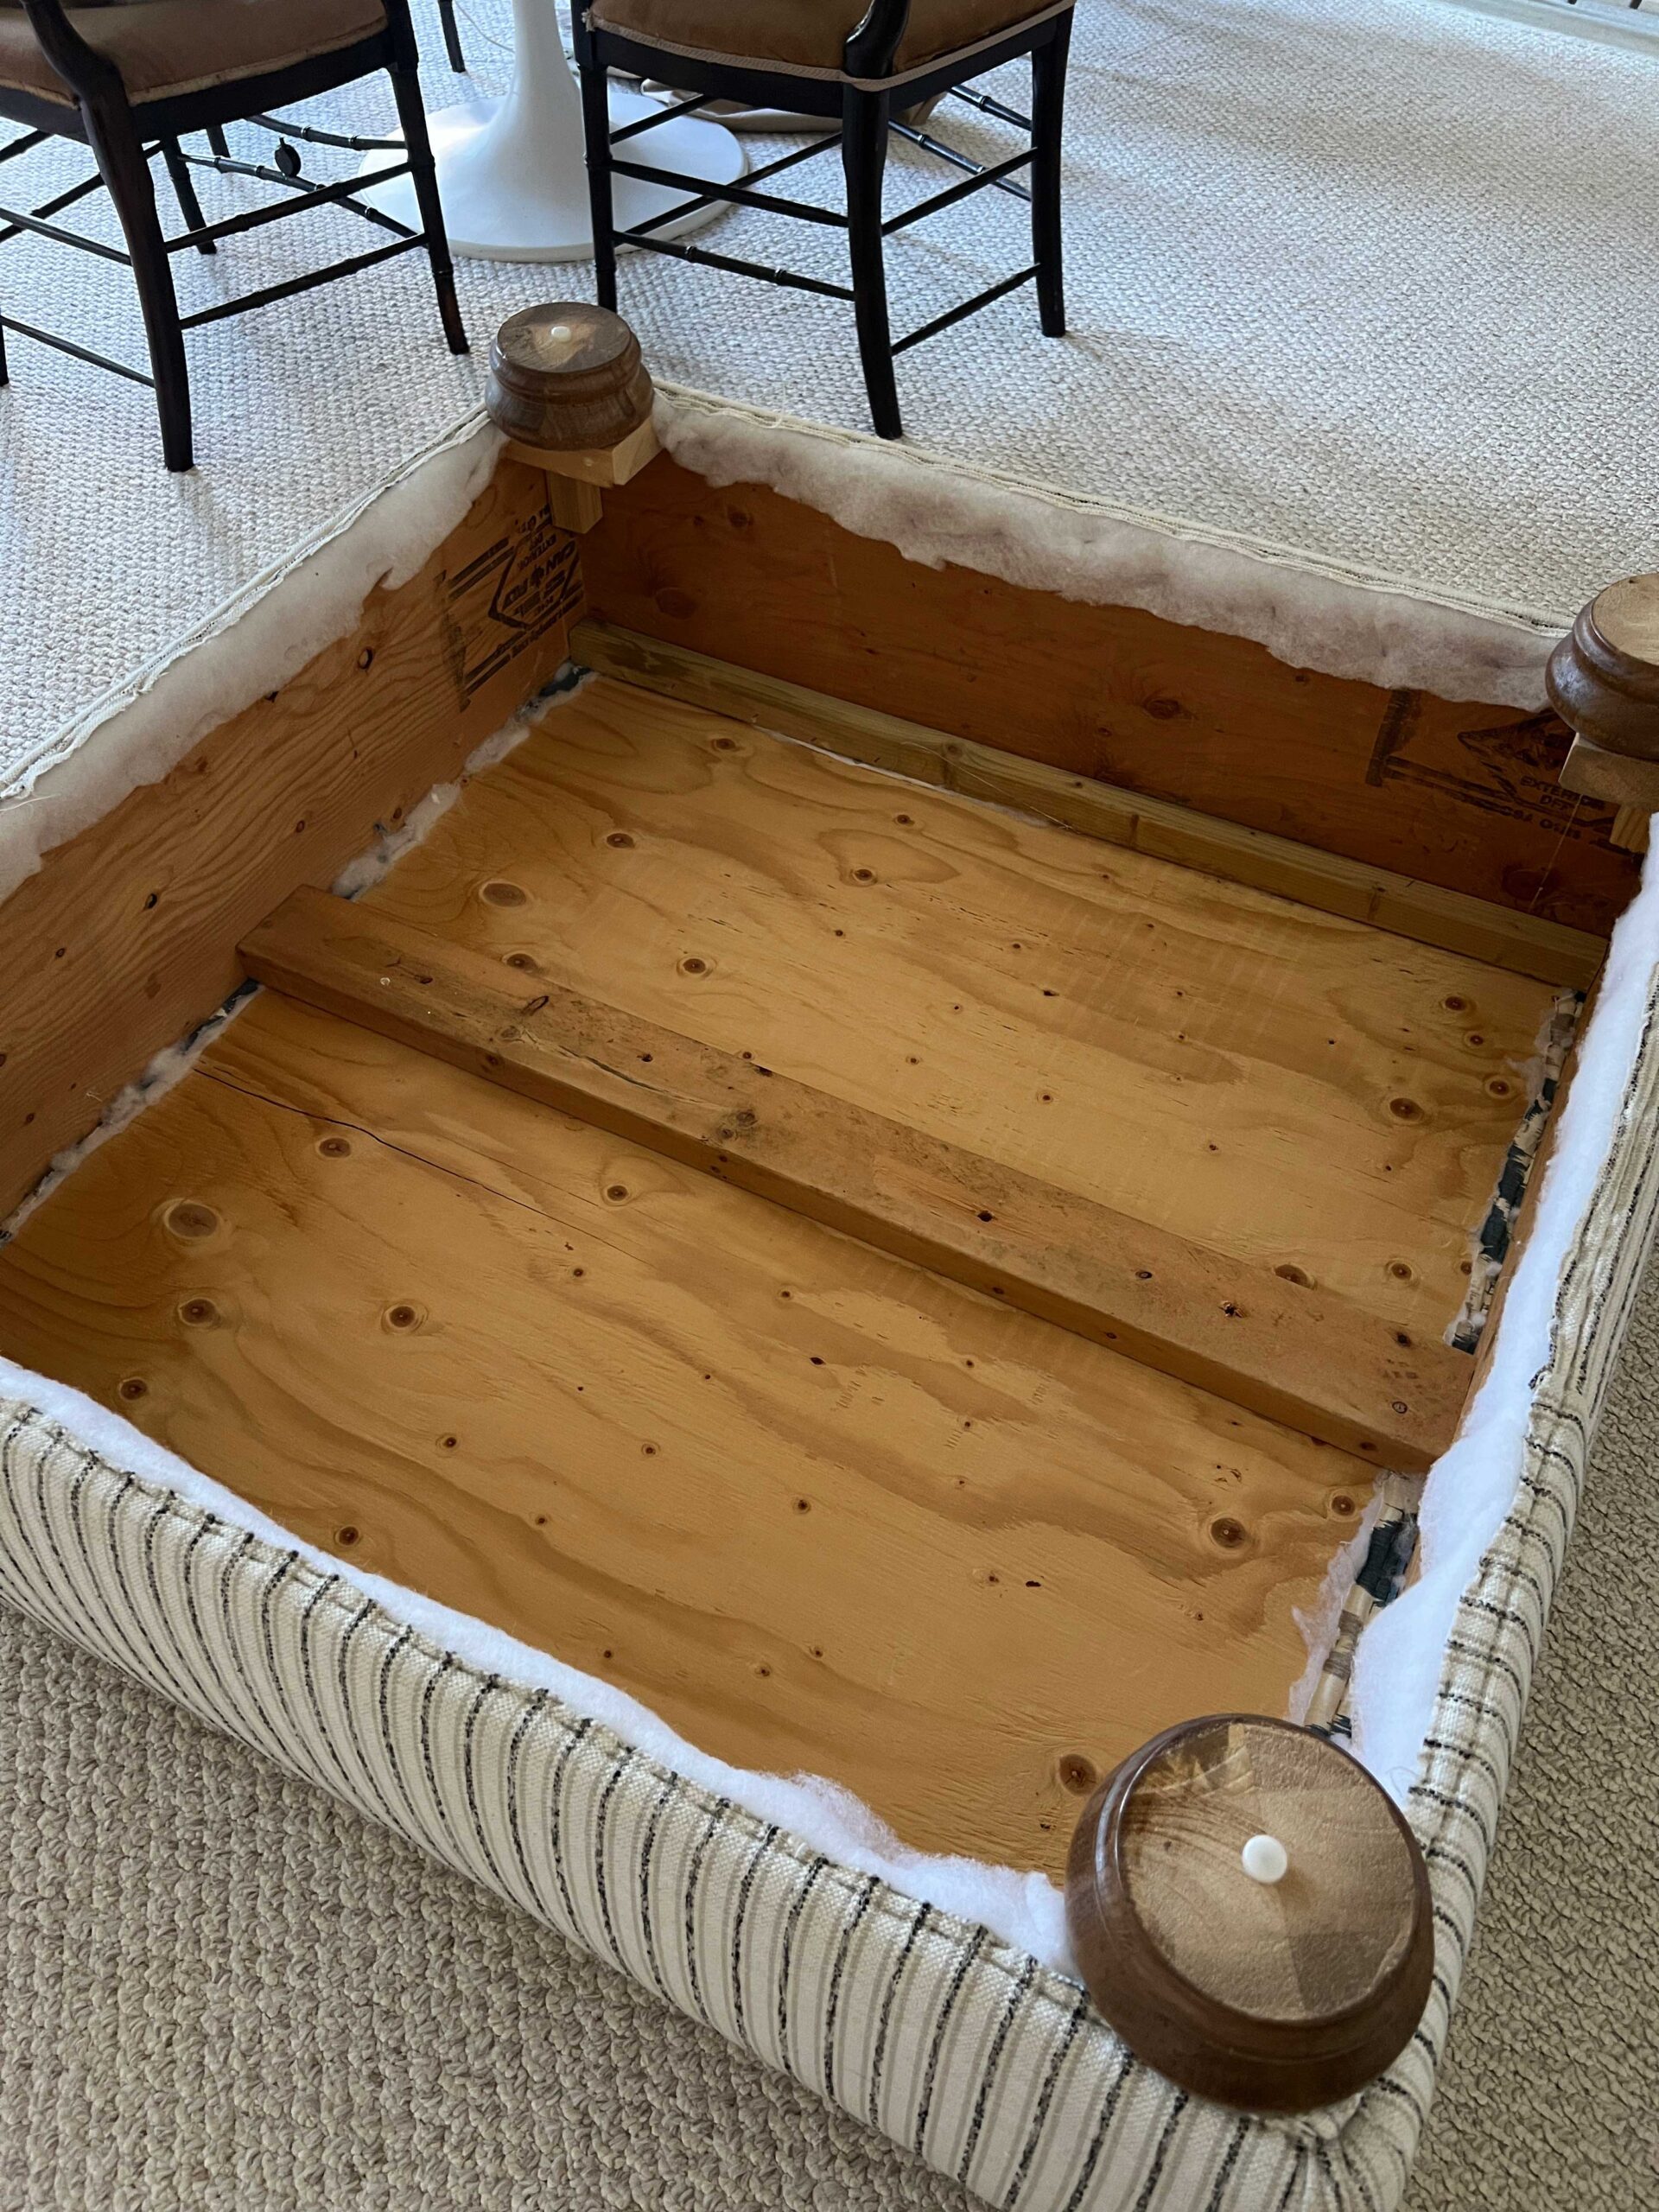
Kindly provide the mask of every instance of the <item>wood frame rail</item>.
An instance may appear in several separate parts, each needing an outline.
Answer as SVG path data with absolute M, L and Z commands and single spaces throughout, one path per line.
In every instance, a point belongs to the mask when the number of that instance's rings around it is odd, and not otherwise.
M 1609 843 L 1613 806 L 1561 791 L 1555 779 L 1571 737 L 1558 716 L 1298 670 L 1243 638 L 1003 581 L 949 562 L 932 569 L 756 481 L 715 486 L 666 455 L 607 499 L 603 522 L 583 543 L 589 612 L 635 632 L 1119 787 L 1605 938 L 1636 887 L 1635 862 Z
M 495 960 L 336 897 L 298 890 L 241 946 L 249 975 L 279 991 L 784 1205 L 1294 1428 L 1404 1471 L 1421 1471 L 1451 1441 L 1472 1370 L 1465 1355 L 1413 1339 L 1389 1321 L 1001 1165 L 541 979 L 530 995 Z
M 29 1192 L 60 1150 L 83 1137 L 150 1058 L 210 1016 L 243 981 L 236 942 L 298 883 L 327 883 L 495 733 L 560 670 L 582 593 L 575 543 L 550 513 L 545 476 L 505 461 L 461 522 L 412 579 L 372 593 L 356 625 L 279 689 L 213 728 L 161 781 L 139 787 L 94 824 L 56 847 L 0 907 L 0 1219 Z
M 1605 941 L 1592 933 L 1102 781 L 969 740 L 590 617 L 573 626 L 569 650 L 581 665 L 607 676 L 916 781 L 1008 808 L 1230 881 L 1237 882 L 1539 980 L 1583 989 L 1592 983 L 1605 956 Z

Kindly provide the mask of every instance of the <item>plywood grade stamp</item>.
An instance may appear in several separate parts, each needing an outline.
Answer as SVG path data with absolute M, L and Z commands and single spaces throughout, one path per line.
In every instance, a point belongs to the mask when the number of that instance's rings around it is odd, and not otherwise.
M 537 510 L 507 517 L 499 537 L 445 578 L 440 619 L 459 696 L 463 705 L 537 641 L 579 614 L 583 600 L 577 542 L 556 519 L 549 499 Z

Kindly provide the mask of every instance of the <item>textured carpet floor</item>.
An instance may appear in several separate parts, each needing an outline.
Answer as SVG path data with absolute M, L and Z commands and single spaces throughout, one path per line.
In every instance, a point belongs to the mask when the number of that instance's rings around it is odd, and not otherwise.
M 969 2212 L 963 2193 L 448 1872 L 0 1608 L 0 2212 L 510 2212 L 620 2207 L 709 2212 Z M 1659 1730 L 1650 1686 L 1650 1563 L 1659 1549 L 1659 1276 L 1650 1273 L 1547 1643 L 1440 2097 L 1408 2202 L 1411 2212 L 1620 2212 L 1659 2203 L 1659 1886 L 1652 1880 Z
M 1459 604 L 1523 610 L 1560 625 L 1606 580 L 1654 563 L 1659 449 L 1650 430 L 1659 360 L 1659 289 L 1629 276 L 1648 267 L 1659 174 L 1659 77 L 1654 59 L 1412 0 L 1081 0 L 1068 116 L 1070 340 L 1043 342 L 1024 294 L 904 359 L 900 380 L 913 439 L 952 460 L 1046 485 L 1111 511 L 1164 517 L 1222 540 L 1290 549 L 1336 573 L 1401 579 Z M 480 394 L 483 361 L 453 362 L 439 342 L 424 266 L 416 257 L 191 337 L 200 467 L 183 480 L 162 471 L 148 393 L 19 338 L 0 406 L 0 564 L 9 582 L 0 675 L 0 792 L 22 787 L 86 710 L 462 416 Z M 626 270 L 623 302 L 662 377 L 853 431 L 867 426 L 848 313 L 840 304 L 655 258 Z M 893 239 L 896 321 L 908 328 L 1026 260 L 1020 203 L 992 192 Z M 0 303 L 125 359 L 143 359 L 135 303 L 124 270 L 29 237 L 0 251 Z M 185 306 L 201 307 L 364 245 L 356 219 L 327 211 L 176 258 Z M 587 271 L 466 262 L 460 288 L 475 342 L 527 301 L 587 289 Z M 711 244 L 844 277 L 836 233 L 752 212 L 727 217 Z M 507 0 L 470 0 L 467 39 L 481 88 L 499 86 Z M 47 193 L 86 171 L 84 150 L 36 150 L 5 168 L 6 194 Z M 313 118 L 374 130 L 388 126 L 385 86 L 332 94 Z M 921 197 L 951 174 L 906 148 L 897 154 L 891 204 Z M 991 158 L 1012 149 L 1006 131 L 954 106 L 948 135 Z M 269 198 L 265 186 L 209 178 L 212 215 Z M 807 195 L 839 190 L 833 161 L 789 180 Z M 425 72 L 429 105 L 453 100 L 457 84 L 438 58 Z M 423 50 L 441 58 L 429 0 L 416 0 Z M 73 219 L 108 229 L 108 209 L 86 200 Z M 238 131 L 238 149 L 270 155 L 270 140 Z

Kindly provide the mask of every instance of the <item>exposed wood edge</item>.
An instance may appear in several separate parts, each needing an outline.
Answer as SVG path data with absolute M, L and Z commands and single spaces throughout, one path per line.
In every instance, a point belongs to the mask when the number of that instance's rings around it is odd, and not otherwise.
M 566 657 L 569 619 L 580 611 L 581 575 L 574 545 L 549 513 L 546 478 L 507 463 L 418 574 L 395 589 L 372 592 L 354 631 L 329 645 L 282 688 L 212 730 L 162 781 L 137 790 L 105 817 L 51 852 L 0 909 L 0 1218 L 35 1185 L 54 1155 L 92 1128 L 122 1087 L 219 1006 L 241 981 L 237 940 L 299 882 L 325 883 L 458 766 L 554 675 Z
M 495 961 L 365 908 L 302 890 L 250 936 L 242 950 L 250 975 L 276 989 L 842 1230 L 1304 1433 L 1403 1471 L 1421 1471 L 1452 1438 L 1471 1372 L 1469 1359 L 1440 1344 L 1415 1344 L 1384 1319 L 1181 1238 L 540 979 L 530 994 Z
M 582 664 L 601 673 L 926 784 L 1018 810 L 1096 837 L 1551 983 L 1585 988 L 1601 966 L 1606 944 L 1594 935 L 1345 858 L 959 738 L 603 622 L 587 620 L 572 631 L 571 652 Z
M 1503 1314 L 1522 1255 L 1534 1233 L 1543 1183 L 1554 1157 L 1567 1101 L 1600 996 L 1599 981 L 1592 986 L 1580 1014 L 1562 1065 L 1545 1127 L 1531 1162 L 1521 1202 L 1473 1355 L 1474 1371 L 1471 1384 L 1470 1399 L 1484 1382 L 1497 1349 Z

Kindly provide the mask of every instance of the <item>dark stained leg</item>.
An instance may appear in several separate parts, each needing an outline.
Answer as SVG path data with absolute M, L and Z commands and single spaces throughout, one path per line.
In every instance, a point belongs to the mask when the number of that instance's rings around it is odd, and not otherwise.
M 843 97 L 842 151 L 849 223 L 849 239 L 859 346 L 874 427 L 880 437 L 895 440 L 903 435 L 893 369 L 882 232 L 883 183 L 887 147 L 890 102 L 889 95 L 848 87 Z
M 1058 19 L 1052 37 L 1033 53 L 1033 107 L 1032 227 L 1041 327 L 1046 335 L 1061 337 L 1066 331 L 1062 230 L 1061 166 L 1065 81 L 1072 17 L 1069 12 Z

